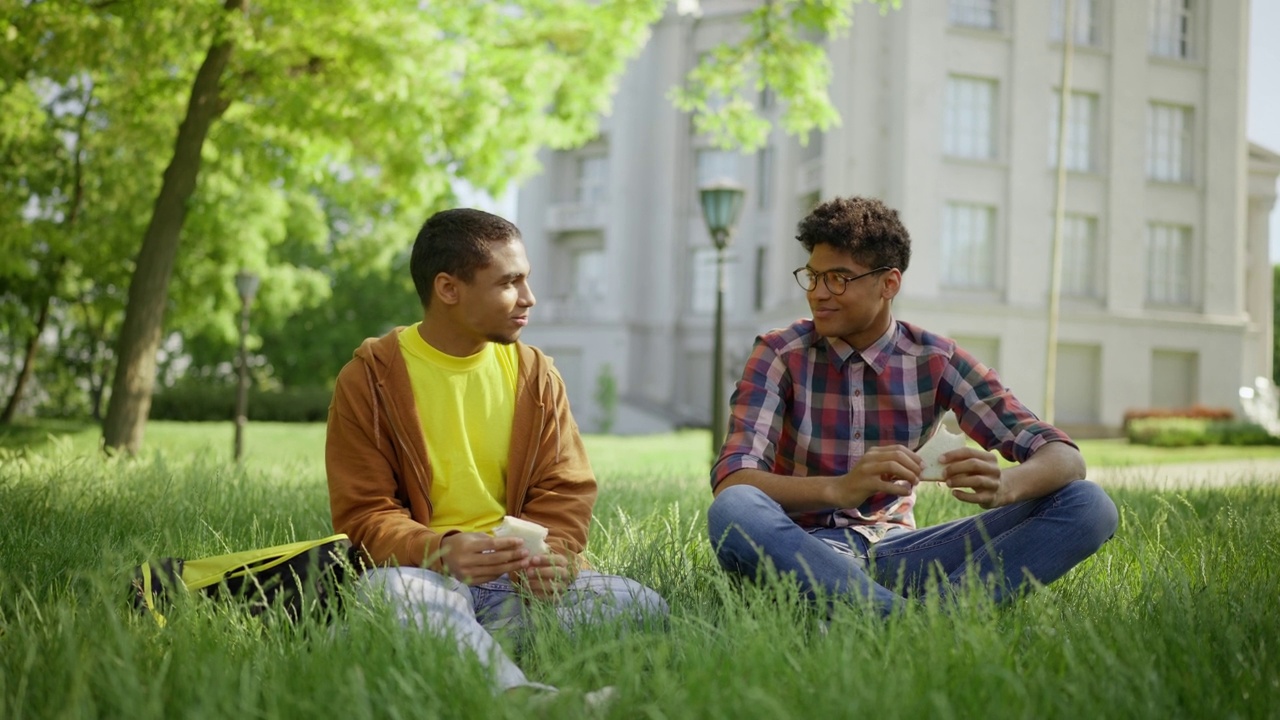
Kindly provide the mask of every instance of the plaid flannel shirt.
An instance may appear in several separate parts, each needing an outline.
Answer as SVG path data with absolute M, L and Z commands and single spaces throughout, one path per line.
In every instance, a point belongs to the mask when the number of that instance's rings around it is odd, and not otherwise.
M 710 477 L 713 489 L 738 469 L 755 469 L 785 476 L 834 476 L 846 473 L 871 446 L 900 444 L 917 451 L 932 434 L 948 410 L 954 412 L 964 433 L 988 450 L 997 451 L 1009 461 L 1023 462 L 1042 446 L 1058 440 L 1074 445 L 1065 433 L 1035 417 L 1001 382 L 996 373 L 948 339 L 904 322 L 893 322 L 884 335 L 860 353 L 839 338 L 824 338 L 816 333 L 813 321 L 806 319 L 758 337 L 732 397 L 729 433 Z M 801 527 L 848 527 L 876 542 L 893 526 L 914 528 L 915 493 L 901 497 L 878 492 L 857 508 L 842 508 L 791 515 Z

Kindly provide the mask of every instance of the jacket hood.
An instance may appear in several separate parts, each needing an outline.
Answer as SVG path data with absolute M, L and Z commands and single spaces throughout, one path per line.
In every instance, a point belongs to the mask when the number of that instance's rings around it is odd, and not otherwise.
M 408 326 L 399 326 L 380 337 L 366 338 L 354 352 L 353 357 L 362 361 L 373 385 L 383 384 L 395 367 L 405 372 L 403 355 L 400 350 L 399 336 Z M 518 388 L 534 393 L 536 397 L 544 398 L 548 376 L 544 368 L 549 361 L 547 357 L 533 347 L 517 341 L 517 351 L 520 358 Z M 530 383 L 536 383 L 531 388 Z

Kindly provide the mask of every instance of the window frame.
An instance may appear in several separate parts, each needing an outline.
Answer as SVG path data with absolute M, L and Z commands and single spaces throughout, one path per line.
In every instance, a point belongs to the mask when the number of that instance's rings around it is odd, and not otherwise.
M 1002 0 L 948 0 L 947 19 L 949 26 L 999 32 L 1002 28 Z M 979 14 L 988 15 L 990 19 L 989 23 L 975 20 Z
M 1198 10 L 1195 0 L 1147 0 L 1150 2 L 1148 20 L 1148 54 L 1153 57 L 1175 60 L 1196 60 L 1196 33 L 1198 25 Z
M 945 157 L 969 160 L 996 161 L 1000 158 L 999 135 L 999 83 L 998 79 L 950 73 L 947 78 L 944 92 L 942 152 Z M 981 117 L 982 111 L 980 93 L 974 93 L 979 88 L 989 92 L 986 98 L 985 117 Z
M 956 200 L 949 200 L 944 203 L 940 241 L 940 255 L 941 265 L 940 284 L 950 290 L 985 292 L 999 292 L 999 274 L 997 265 L 1000 257 L 997 207 L 993 204 Z M 961 233 L 957 221 L 961 219 L 956 213 L 967 213 L 967 227 L 977 226 L 973 221 L 981 215 L 985 228 L 985 238 L 979 239 L 985 246 L 979 248 L 979 253 L 972 252 L 976 233 L 972 231 Z M 963 275 L 957 275 L 959 268 L 964 270 Z
M 1145 254 L 1146 276 L 1144 286 L 1144 303 L 1150 308 L 1193 309 L 1197 302 L 1197 280 L 1195 274 L 1195 237 L 1193 228 L 1189 225 L 1162 221 L 1149 221 L 1147 225 Z M 1170 253 L 1166 246 L 1171 239 L 1177 240 L 1181 247 L 1175 249 L 1177 253 Z
M 1146 141 L 1146 179 L 1150 181 L 1181 184 L 1190 184 L 1194 183 L 1195 108 L 1187 105 L 1152 100 L 1148 102 Z M 1180 127 L 1174 128 L 1171 123 L 1162 121 L 1162 117 L 1168 119 L 1178 118 Z

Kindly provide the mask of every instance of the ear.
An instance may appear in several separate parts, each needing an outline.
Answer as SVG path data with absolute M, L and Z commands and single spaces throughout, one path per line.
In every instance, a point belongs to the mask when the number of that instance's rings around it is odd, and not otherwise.
M 459 281 L 455 278 L 447 273 L 442 272 L 436 275 L 433 284 L 433 290 L 436 298 L 446 305 L 456 305 L 460 300 L 459 289 Z
M 884 273 L 881 282 L 881 294 L 883 299 L 891 300 L 895 298 L 901 288 L 902 275 L 900 269 L 894 268 Z

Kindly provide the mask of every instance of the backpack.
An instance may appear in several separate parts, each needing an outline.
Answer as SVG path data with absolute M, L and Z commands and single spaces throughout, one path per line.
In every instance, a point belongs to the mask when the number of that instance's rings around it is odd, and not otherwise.
M 345 534 L 337 534 L 325 538 L 190 560 L 170 557 L 144 562 L 135 568 L 132 581 L 134 607 L 153 616 L 161 627 L 166 619 L 157 609 L 175 591 L 199 591 L 208 596 L 220 599 L 237 599 L 245 602 L 251 615 L 258 616 L 279 603 L 291 619 L 297 620 L 308 610 L 327 611 L 339 604 L 337 588 L 349 579 L 354 579 L 364 567 L 360 553 L 354 548 Z

